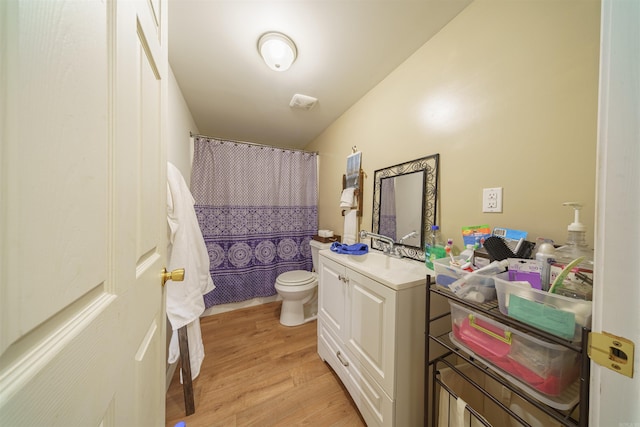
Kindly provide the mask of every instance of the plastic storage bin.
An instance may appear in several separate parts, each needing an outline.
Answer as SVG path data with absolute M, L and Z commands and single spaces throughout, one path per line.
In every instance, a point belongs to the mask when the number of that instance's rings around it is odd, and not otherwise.
M 532 288 L 525 282 L 512 282 L 496 277 L 495 284 L 499 306 L 501 313 L 565 339 L 575 342 L 580 342 L 582 337 L 582 328 L 591 326 L 592 302 L 572 298 L 547 292 Z
M 450 285 L 458 280 L 466 277 L 469 286 L 473 286 L 475 291 L 482 294 L 484 301 L 496 300 L 496 291 L 494 281 L 496 277 L 504 279 L 508 279 L 508 272 L 501 273 L 497 275 L 472 274 L 469 272 L 450 265 L 450 258 L 434 259 L 434 270 L 436 274 L 436 284 L 449 288 Z
M 526 387 L 549 396 L 559 396 L 579 377 L 579 354 L 566 347 L 545 341 L 511 328 L 451 302 L 452 338 L 456 344 L 472 353 L 476 356 L 508 374 L 505 378 L 513 377 Z M 547 404 L 553 405 L 554 401 L 548 401 Z

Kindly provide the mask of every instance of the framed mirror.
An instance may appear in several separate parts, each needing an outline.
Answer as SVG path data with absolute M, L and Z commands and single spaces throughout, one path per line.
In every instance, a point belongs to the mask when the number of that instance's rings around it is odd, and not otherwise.
M 372 232 L 390 237 L 400 246 L 400 250 L 405 257 L 424 262 L 424 243 L 432 225 L 436 224 L 436 210 L 437 204 L 439 153 L 429 156 L 374 171 L 374 184 L 372 220 Z M 382 250 L 382 246 L 376 239 L 372 239 L 371 248 Z

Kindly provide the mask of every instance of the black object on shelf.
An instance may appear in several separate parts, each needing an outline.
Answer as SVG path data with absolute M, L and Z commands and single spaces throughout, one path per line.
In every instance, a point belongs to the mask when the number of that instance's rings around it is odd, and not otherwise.
M 511 250 L 503 239 L 499 237 L 495 236 L 491 236 L 485 240 L 483 245 L 490 257 L 491 261 L 495 260 L 500 261 L 504 260 L 508 258 L 515 258 L 516 254 Z
M 523 241 L 518 245 L 517 252 L 514 252 L 500 236 L 491 236 L 485 240 L 483 247 L 488 254 L 491 262 L 496 260 L 501 261 L 508 258 L 513 258 L 530 259 L 535 245 L 535 243 L 528 241 Z

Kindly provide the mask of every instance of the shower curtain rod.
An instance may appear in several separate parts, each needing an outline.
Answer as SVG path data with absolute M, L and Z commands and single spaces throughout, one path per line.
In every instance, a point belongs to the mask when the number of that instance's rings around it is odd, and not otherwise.
M 216 139 L 221 141 L 251 145 L 260 147 L 265 148 L 277 149 L 278 150 L 299 152 L 319 155 L 319 152 L 315 151 L 309 151 L 301 149 L 285 148 L 268 145 L 244 141 L 231 140 L 210 136 L 199 134 L 195 134 L 190 131 L 190 137 L 203 137 L 209 139 Z

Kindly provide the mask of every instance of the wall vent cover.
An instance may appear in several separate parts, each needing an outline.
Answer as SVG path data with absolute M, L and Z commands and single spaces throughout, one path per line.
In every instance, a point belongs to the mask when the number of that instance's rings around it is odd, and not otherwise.
M 289 105 L 291 108 L 305 110 L 307 111 L 313 108 L 316 104 L 318 99 L 310 96 L 299 94 L 295 94 L 292 98 Z

